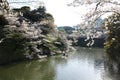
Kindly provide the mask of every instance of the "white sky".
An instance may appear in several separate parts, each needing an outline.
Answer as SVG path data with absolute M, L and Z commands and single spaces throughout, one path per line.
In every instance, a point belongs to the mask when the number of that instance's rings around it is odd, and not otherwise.
M 47 7 L 48 12 L 49 12 L 53 15 L 55 19 L 55 23 L 58 25 L 75 25 L 79 23 L 80 23 L 81 19 L 80 17 L 82 16 L 76 14 L 71 8 L 66 5 L 65 0 L 55 0 L 49 1 L 51 0 L 47 1 L 46 7 Z
M 80 23 L 82 20 L 81 15 L 85 13 L 86 11 L 85 6 L 78 7 L 78 8 L 76 7 L 77 8 L 69 7 L 67 6 L 68 0 L 34 0 L 35 1 L 37 1 L 37 3 L 35 3 L 29 4 L 31 3 L 23 4 L 24 3 L 18 4 L 10 4 L 11 7 L 20 7 L 24 5 L 28 5 L 33 8 L 34 7 L 35 9 L 38 4 L 39 6 L 39 1 L 44 1 L 47 11 L 47 12 L 52 14 L 55 20 L 55 24 L 58 26 L 68 26 L 66 25 L 71 26 L 76 25 Z M 31 1 L 29 0 L 18 0 L 16 1 L 21 1 L 19 2 L 24 1 Z M 7 1 L 15 2 L 16 0 L 9 0 Z M 79 10 L 81 11 L 78 11 L 78 9 L 79 7 Z M 33 0 L 30 0 L 32 1 L 33 1 Z M 78 13 L 79 12 L 81 13 Z

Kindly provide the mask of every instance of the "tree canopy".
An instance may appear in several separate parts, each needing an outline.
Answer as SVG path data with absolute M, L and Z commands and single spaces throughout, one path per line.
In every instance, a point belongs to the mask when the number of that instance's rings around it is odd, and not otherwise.
M 31 11 L 26 11 L 28 12 L 23 13 L 23 16 L 33 22 L 40 21 L 44 18 L 45 18 L 46 8 L 43 6 L 38 6 L 40 7 Z M 21 7 L 21 9 L 22 9 L 22 8 Z M 23 9 L 24 9 L 24 8 L 23 7 Z

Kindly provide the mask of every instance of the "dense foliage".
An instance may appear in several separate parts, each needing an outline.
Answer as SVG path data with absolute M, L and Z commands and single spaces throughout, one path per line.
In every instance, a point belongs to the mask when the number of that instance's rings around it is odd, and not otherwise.
M 46 13 L 45 15 L 46 12 L 46 8 L 41 6 L 39 8 L 31 11 L 26 11 L 28 12 L 23 13 L 23 16 L 33 22 L 41 21 L 44 17 L 45 18 Z M 23 11 L 22 8 L 20 9 Z
M 120 60 L 120 14 L 114 13 L 116 14 L 114 14 L 106 19 L 104 23 L 104 26 L 106 30 L 107 36 L 107 40 L 105 44 L 105 49 L 106 47 L 107 52 L 109 55 L 110 56 L 116 60 Z
M 20 33 L 13 33 L 8 36 L 10 37 L 8 37 L 4 40 L 3 41 L 0 45 L 0 54 L 1 52 L 0 57 L 0 63 L 6 63 L 6 60 L 8 62 L 12 62 L 10 61 L 17 60 L 15 61 L 25 59 L 25 56 L 24 56 L 27 51 L 26 41 L 24 36 Z

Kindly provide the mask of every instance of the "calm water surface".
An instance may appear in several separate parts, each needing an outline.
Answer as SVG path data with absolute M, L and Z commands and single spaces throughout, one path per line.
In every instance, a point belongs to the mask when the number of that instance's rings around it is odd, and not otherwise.
M 68 57 L 69 58 L 65 58 L 60 56 L 55 56 L 44 59 L 39 60 L 35 61 L 26 62 L 16 63 L 9 65 L 4 66 L 0 66 L 0 80 L 118 80 L 117 78 L 111 77 L 110 72 L 109 74 L 108 68 L 106 71 L 105 64 L 105 53 L 104 49 L 96 48 L 88 49 L 90 48 L 79 48 L 78 50 L 70 53 Z

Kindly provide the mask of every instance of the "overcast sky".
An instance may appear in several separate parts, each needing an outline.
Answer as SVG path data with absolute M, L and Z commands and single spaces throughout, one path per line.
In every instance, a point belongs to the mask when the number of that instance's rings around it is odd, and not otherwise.
M 86 11 L 86 10 L 85 6 L 77 7 L 79 8 L 68 7 L 67 4 L 68 3 L 72 0 L 33 0 L 37 2 L 29 3 L 24 3 L 26 4 L 21 3 L 17 4 L 15 3 L 11 3 L 10 6 L 13 7 L 20 7 L 26 5 L 30 6 L 32 8 L 37 8 L 40 3 L 38 2 L 40 1 L 44 1 L 45 5 L 47 9 L 47 12 L 52 14 L 55 20 L 55 24 L 59 26 L 68 26 L 66 25 L 71 26 L 76 25 L 80 23 L 82 20 L 81 15 L 85 13 Z M 7 0 L 11 2 L 15 2 L 18 1 L 16 2 L 27 1 L 34 1 L 32 0 Z

